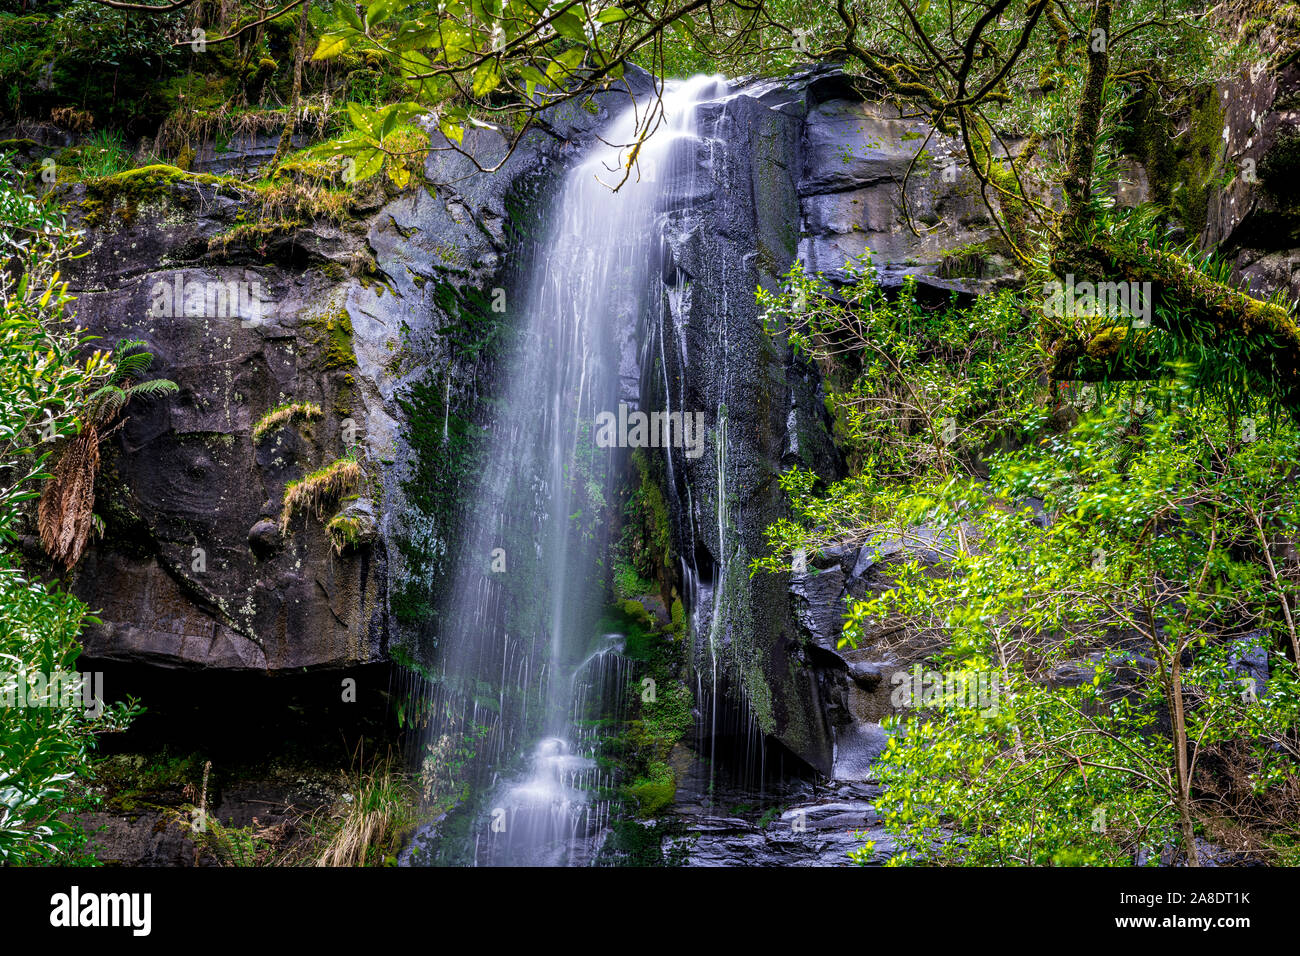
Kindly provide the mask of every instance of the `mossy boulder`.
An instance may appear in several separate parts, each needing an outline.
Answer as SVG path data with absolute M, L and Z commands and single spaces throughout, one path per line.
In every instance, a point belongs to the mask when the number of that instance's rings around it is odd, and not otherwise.
M 174 196 L 174 187 L 182 183 L 210 187 L 236 197 L 244 192 L 236 181 L 209 174 L 192 173 L 175 166 L 164 164 L 154 164 L 87 181 L 85 185 L 85 198 L 78 203 L 87 226 L 106 226 L 116 217 L 126 224 L 133 223 L 142 208 L 151 204 L 165 203 Z

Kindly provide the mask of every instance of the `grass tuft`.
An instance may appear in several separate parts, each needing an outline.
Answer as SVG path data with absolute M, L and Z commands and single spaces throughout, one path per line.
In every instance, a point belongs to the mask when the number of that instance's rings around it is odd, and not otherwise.
M 326 530 L 336 554 L 341 555 L 348 550 L 353 550 L 361 546 L 368 539 L 371 528 L 369 521 L 362 517 L 340 513 L 332 518 L 326 525 Z
M 373 771 L 357 777 L 345 799 L 336 804 L 335 818 L 339 824 L 316 861 L 318 866 L 341 867 L 393 865 L 396 856 L 419 822 L 419 796 L 408 777 L 385 765 Z
M 252 431 L 252 439 L 255 444 L 260 442 L 267 434 L 288 424 L 300 424 L 321 418 L 323 413 L 319 405 L 309 402 L 288 402 L 272 408 L 257 422 Z
M 360 484 L 362 473 L 359 463 L 351 457 L 338 460 L 296 481 L 290 482 L 285 489 L 280 524 L 282 531 L 287 531 L 288 525 L 294 515 L 302 511 L 312 511 L 318 519 L 322 519 L 325 510 L 345 495 L 354 492 Z

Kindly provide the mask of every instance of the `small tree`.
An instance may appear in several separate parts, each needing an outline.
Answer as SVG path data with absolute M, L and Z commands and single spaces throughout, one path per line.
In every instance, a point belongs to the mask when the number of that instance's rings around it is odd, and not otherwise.
M 94 528 L 94 486 L 100 463 L 99 443 L 124 423 L 113 425 L 132 398 L 150 398 L 177 392 L 175 383 L 162 379 L 139 381 L 152 364 L 153 356 L 142 350 L 144 342 L 122 339 L 112 353 L 113 368 L 103 385 L 88 397 L 78 423 L 79 431 L 66 447 L 41 495 L 38 510 L 40 535 L 47 554 L 70 570 L 79 561 Z

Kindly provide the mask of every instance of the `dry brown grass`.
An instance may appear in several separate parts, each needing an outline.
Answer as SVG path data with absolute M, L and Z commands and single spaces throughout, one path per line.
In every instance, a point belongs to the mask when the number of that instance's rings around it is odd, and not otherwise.
M 160 155 L 175 152 L 184 148 L 196 148 L 223 137 L 235 139 L 279 132 L 290 117 L 287 110 L 268 107 L 244 107 L 233 100 L 210 109 L 178 108 L 165 118 L 156 133 L 153 148 Z M 296 131 L 316 138 L 322 135 L 336 115 L 334 103 L 328 95 L 311 98 L 303 104 L 294 117 Z
M 343 458 L 297 481 L 290 482 L 285 489 L 280 524 L 282 531 L 287 531 L 288 525 L 294 515 L 303 511 L 311 511 L 318 520 L 323 519 L 325 510 L 337 502 L 345 495 L 354 492 L 360 485 L 362 473 L 359 463 L 353 458 Z
M 283 220 L 293 218 L 312 220 L 323 219 L 339 225 L 350 217 L 349 211 L 353 198 L 352 190 L 347 187 L 334 188 L 324 183 L 305 182 L 287 178 L 279 178 L 269 183 L 258 183 L 253 187 L 261 201 L 260 220 Z
M 276 407 L 268 411 L 256 424 L 252 430 L 252 439 L 255 444 L 259 442 L 270 432 L 290 423 L 298 424 L 322 418 L 322 409 L 318 404 L 309 402 L 291 402 Z
M 1257 788 L 1258 779 L 1264 769 L 1259 762 L 1258 743 L 1238 739 L 1222 742 L 1206 748 L 1197 767 L 1195 785 L 1198 818 L 1212 842 L 1246 858 L 1269 864 L 1294 866 L 1300 857 L 1300 777 L 1290 773 L 1265 789 Z M 1297 745 L 1295 734 L 1276 739 L 1272 746 L 1294 755 Z
M 385 765 L 380 768 L 355 780 L 349 792 L 351 799 L 344 803 L 339 824 L 316 861 L 319 866 L 349 866 L 382 865 L 397 853 L 417 822 L 418 793 L 413 789 L 408 778 Z
M 95 478 L 100 460 L 98 431 L 94 425 L 87 424 L 65 449 L 41 495 L 38 506 L 38 529 L 45 551 L 54 559 L 70 570 L 79 560 L 92 533 Z
M 369 848 L 380 845 L 391 831 L 394 817 L 391 809 L 383 808 L 368 810 L 356 805 L 355 801 L 338 832 L 319 858 L 317 865 L 331 867 L 348 867 L 365 865 Z

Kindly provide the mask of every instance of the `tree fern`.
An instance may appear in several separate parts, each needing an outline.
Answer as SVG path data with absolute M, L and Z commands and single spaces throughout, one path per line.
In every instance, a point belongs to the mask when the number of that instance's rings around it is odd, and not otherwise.
M 94 505 L 94 484 L 100 464 L 98 445 L 107 428 L 122 412 L 133 398 L 150 399 L 177 392 L 179 386 L 167 379 L 136 381 L 152 367 L 153 358 L 142 341 L 123 339 L 118 341 L 112 355 L 114 367 L 105 384 L 89 395 L 80 424 L 80 434 L 65 450 L 42 493 L 39 504 L 39 529 L 44 547 L 51 557 L 70 568 L 78 562 L 95 526 Z

